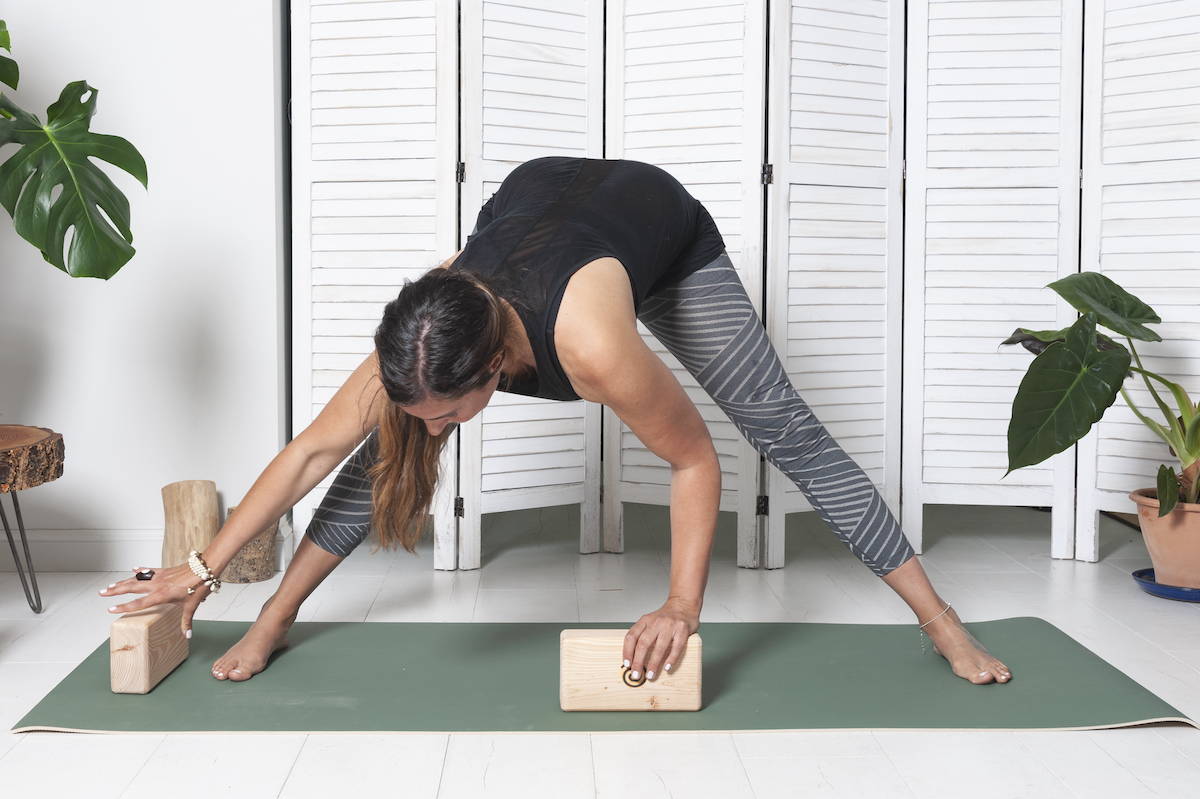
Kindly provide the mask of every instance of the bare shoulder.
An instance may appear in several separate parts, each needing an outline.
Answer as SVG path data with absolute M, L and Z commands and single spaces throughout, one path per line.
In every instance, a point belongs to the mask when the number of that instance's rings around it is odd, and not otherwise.
M 452 265 L 455 261 L 462 251 L 460 250 L 444 261 L 440 263 L 434 268 L 445 269 Z
M 632 288 L 626 270 L 616 258 L 605 257 L 590 262 L 576 271 L 570 278 L 564 291 L 555 324 L 554 341 L 560 362 L 576 391 L 584 399 L 602 402 L 603 386 L 596 385 L 596 366 L 604 356 L 620 352 L 637 334 Z

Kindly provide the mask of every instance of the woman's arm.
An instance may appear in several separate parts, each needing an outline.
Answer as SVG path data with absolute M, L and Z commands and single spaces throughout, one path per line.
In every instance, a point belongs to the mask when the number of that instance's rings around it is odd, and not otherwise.
M 388 399 L 379 380 L 377 353 L 373 350 L 347 379 L 314 420 L 270 462 L 233 512 L 224 526 L 204 551 L 205 560 L 213 571 L 219 573 L 247 542 L 306 495 L 361 443 L 377 424 Z
M 606 348 L 607 355 L 597 353 L 586 361 L 585 378 L 572 377 L 578 392 L 585 392 L 590 400 L 608 405 L 638 438 L 645 447 L 671 465 L 671 535 L 672 549 L 669 599 L 680 600 L 694 607 L 698 615 L 702 603 L 719 506 L 721 484 L 720 465 L 708 429 L 694 404 L 662 360 L 635 334 Z
M 203 553 L 204 560 L 212 571 L 219 575 L 248 541 L 281 516 L 331 472 L 378 424 L 381 412 L 389 401 L 379 381 L 377 356 L 374 350 L 350 376 L 314 421 L 276 455 L 263 471 Z M 181 602 L 183 609 L 182 629 L 190 631 L 191 617 L 209 589 L 198 587 L 199 581 L 186 564 L 165 566 L 157 570 L 152 581 L 139 581 L 129 578 L 101 591 L 101 595 L 111 596 L 133 592 L 147 594 L 140 598 L 109 609 L 109 613 L 126 613 L 164 602 Z M 195 594 L 186 594 L 187 587 L 197 587 Z
M 721 484 L 720 465 L 708 429 L 694 404 L 662 360 L 647 347 L 633 324 L 593 326 L 591 337 L 570 337 L 570 341 L 583 341 L 582 346 L 561 348 L 559 355 L 579 396 L 608 405 L 649 450 L 671 464 L 671 558 L 669 595 L 662 609 L 642 617 L 627 633 L 624 654 L 636 671 L 658 672 L 661 665 L 674 663 L 683 651 L 688 636 L 698 628 L 719 507 Z

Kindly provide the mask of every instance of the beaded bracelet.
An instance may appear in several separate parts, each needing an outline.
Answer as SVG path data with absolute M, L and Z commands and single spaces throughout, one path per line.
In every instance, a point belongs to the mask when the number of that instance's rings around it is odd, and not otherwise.
M 221 582 L 213 572 L 208 567 L 197 550 L 193 550 L 189 553 L 188 560 L 189 566 L 195 575 L 204 581 L 204 585 L 209 586 L 213 593 L 219 592 L 221 586 Z

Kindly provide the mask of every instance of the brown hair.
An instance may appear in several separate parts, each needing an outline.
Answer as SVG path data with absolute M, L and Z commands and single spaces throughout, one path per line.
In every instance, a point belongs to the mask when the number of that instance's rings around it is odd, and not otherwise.
M 493 358 L 504 351 L 510 324 L 496 293 L 476 275 L 464 270 L 434 268 L 415 281 L 406 280 L 398 296 L 387 304 L 374 336 L 380 371 L 380 380 L 391 402 L 383 410 L 379 426 L 378 457 L 368 470 L 372 485 L 372 528 L 377 531 L 380 545 L 390 549 L 399 543 L 412 554 L 423 534 L 437 484 L 441 452 L 457 425 L 449 424 L 436 436 L 431 436 L 424 420 L 406 413 L 400 406 L 423 402 L 428 399 L 452 400 L 485 385 L 496 374 L 488 369 Z

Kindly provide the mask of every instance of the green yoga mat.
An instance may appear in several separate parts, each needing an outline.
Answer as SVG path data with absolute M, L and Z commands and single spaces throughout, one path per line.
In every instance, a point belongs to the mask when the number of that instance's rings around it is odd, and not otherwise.
M 297 623 L 289 635 L 291 646 L 276 654 L 266 671 L 245 682 L 217 681 L 209 675 L 210 663 L 246 632 L 249 622 L 195 621 L 190 657 L 146 696 L 110 693 L 108 642 L 103 643 L 18 722 L 13 731 L 52 730 L 102 732 L 498 732 L 737 731 L 826 729 L 1090 729 L 1162 721 L 1194 722 L 1048 622 L 1038 618 L 1020 617 L 965 624 L 968 629 L 1012 668 L 1014 678 L 1007 684 L 973 685 L 953 675 L 943 657 L 921 650 L 915 625 L 808 623 L 703 623 L 703 706 L 699 712 L 563 712 L 559 706 L 559 632 L 566 628 L 628 628 L 621 623 Z

